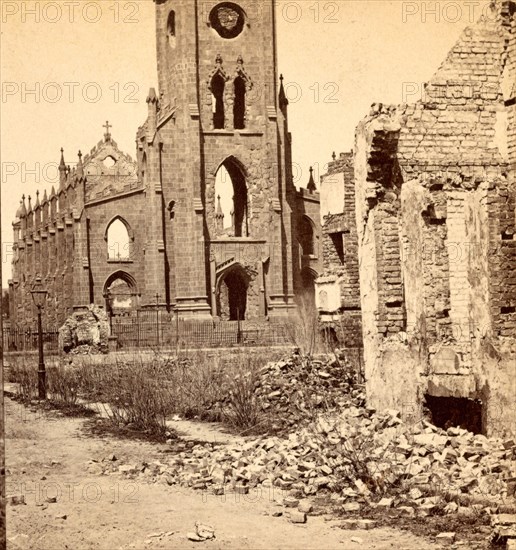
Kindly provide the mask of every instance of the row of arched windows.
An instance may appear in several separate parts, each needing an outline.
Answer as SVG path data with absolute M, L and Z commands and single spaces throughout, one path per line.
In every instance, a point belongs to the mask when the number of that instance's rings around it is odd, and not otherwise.
M 213 123 L 214 129 L 224 129 L 226 116 L 225 111 L 225 95 L 226 81 L 219 72 L 212 77 L 210 87 L 212 93 L 213 109 Z M 241 76 L 237 76 L 233 82 L 234 101 L 233 106 L 233 125 L 234 129 L 245 129 L 246 93 L 246 82 Z

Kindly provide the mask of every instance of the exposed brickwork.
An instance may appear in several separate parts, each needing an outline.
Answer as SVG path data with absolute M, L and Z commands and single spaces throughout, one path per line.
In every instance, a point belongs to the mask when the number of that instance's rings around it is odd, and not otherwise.
M 362 347 L 357 230 L 355 211 L 355 189 L 353 159 L 353 152 L 343 153 L 328 164 L 328 172 L 321 177 L 321 211 L 323 222 L 322 230 L 323 252 L 323 269 L 321 278 L 316 282 L 317 301 L 323 328 L 332 328 L 340 344 L 346 347 Z M 335 298 L 326 300 L 328 293 L 328 286 L 334 286 L 338 289 Z
M 397 107 L 374 105 L 369 116 L 358 127 L 356 137 L 356 210 L 359 245 L 361 299 L 363 312 L 365 361 L 368 394 L 373 406 L 419 408 L 424 394 L 476 398 L 483 400 L 485 432 L 514 432 L 516 412 L 510 405 L 514 391 L 514 367 L 516 360 L 516 281 L 514 104 L 516 87 L 515 58 L 515 2 L 502 1 L 492 4 L 492 13 L 464 32 L 426 88 L 425 97 L 416 104 Z

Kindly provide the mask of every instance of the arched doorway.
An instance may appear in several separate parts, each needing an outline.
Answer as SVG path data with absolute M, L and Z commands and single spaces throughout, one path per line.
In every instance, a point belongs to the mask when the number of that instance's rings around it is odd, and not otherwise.
M 217 300 L 217 312 L 219 317 L 223 320 L 229 320 L 233 321 L 240 320 L 245 320 L 246 316 L 248 287 L 249 287 L 249 277 L 243 268 L 239 265 L 227 270 L 220 278 L 218 283 Z
M 110 276 L 106 281 L 104 288 L 104 295 L 108 312 L 112 316 L 124 316 L 129 315 L 138 308 L 138 296 L 136 283 L 133 277 L 127 273 L 122 271 L 118 271 Z

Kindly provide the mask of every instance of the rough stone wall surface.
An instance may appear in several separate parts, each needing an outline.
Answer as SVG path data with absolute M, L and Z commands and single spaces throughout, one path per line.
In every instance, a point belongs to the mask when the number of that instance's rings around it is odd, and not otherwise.
M 369 116 L 357 127 L 355 159 L 356 202 L 366 383 L 372 406 L 420 409 L 425 394 L 482 400 L 485 432 L 515 432 L 516 410 L 509 402 L 516 389 L 514 343 L 516 339 L 516 272 L 514 131 L 515 75 L 515 2 L 499 1 L 491 5 L 492 12 L 473 26 L 466 29 L 426 87 L 424 98 L 415 104 L 395 106 L 374 105 Z M 508 404 L 501 414 L 499 403 Z

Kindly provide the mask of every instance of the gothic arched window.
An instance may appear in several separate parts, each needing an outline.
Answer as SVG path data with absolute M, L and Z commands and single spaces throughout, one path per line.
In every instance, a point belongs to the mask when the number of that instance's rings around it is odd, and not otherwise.
M 221 164 L 216 174 L 215 183 L 215 197 L 220 196 L 221 205 L 224 216 L 224 227 L 231 230 L 232 236 L 239 237 L 248 236 L 249 232 L 248 223 L 248 199 L 246 179 L 243 169 L 238 161 L 231 156 Z
M 301 246 L 303 255 L 315 255 L 314 236 L 315 238 L 313 225 L 311 221 L 307 216 L 303 216 L 299 222 L 298 231 L 298 239 Z
M 245 127 L 246 96 L 246 82 L 241 76 L 237 76 L 234 82 L 234 106 L 233 110 L 234 120 L 234 129 L 244 129 Z
M 117 261 L 126 261 L 131 259 L 132 245 L 132 237 L 130 233 L 130 228 L 125 220 L 117 216 L 108 226 L 106 231 L 106 235 L 108 254 L 108 260 Z
M 213 123 L 214 129 L 225 129 L 225 113 L 224 100 L 225 80 L 220 73 L 216 73 L 211 80 L 211 89 L 213 100 Z

